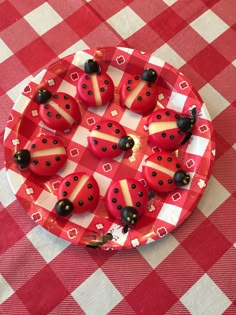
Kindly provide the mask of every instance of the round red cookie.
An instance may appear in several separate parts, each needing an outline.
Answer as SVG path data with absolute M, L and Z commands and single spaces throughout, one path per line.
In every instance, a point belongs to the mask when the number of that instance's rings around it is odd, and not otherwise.
M 178 186 L 183 186 L 188 184 L 190 180 L 190 175 L 185 171 L 181 167 L 179 159 L 175 156 L 168 152 L 158 152 L 153 154 L 147 158 L 143 167 L 142 171 L 145 179 L 148 185 L 154 190 L 158 192 L 168 192 L 174 190 Z
M 120 89 L 120 95 L 121 105 L 126 107 L 132 111 L 137 113 L 141 115 L 147 115 L 155 108 L 157 100 L 157 85 L 155 82 L 157 78 L 157 72 L 153 69 L 146 69 L 141 76 L 137 75 L 133 77 L 128 78 L 126 82 L 123 83 Z
M 78 103 L 73 97 L 66 93 L 62 92 L 58 92 L 52 95 L 50 92 L 44 89 L 42 89 L 37 92 L 37 101 L 40 105 L 39 110 L 39 114 L 43 122 L 50 128 L 61 131 L 64 131 L 72 128 L 75 123 L 79 123 L 81 120 L 81 115 Z
M 41 135 L 41 136 L 32 141 L 29 145 L 27 149 L 20 150 L 15 153 L 14 158 L 15 161 L 22 169 L 28 167 L 34 173 L 40 176 L 52 176 L 56 174 L 64 165 L 67 159 L 67 154 L 64 146 L 61 140 L 54 136 L 45 135 Z
M 103 120 L 96 123 L 92 130 L 88 139 L 88 145 L 91 150 L 93 154 L 100 158 L 113 158 L 120 155 L 124 151 L 130 150 L 134 146 L 134 142 L 133 138 L 127 135 L 125 130 L 118 122 L 111 120 Z
M 85 64 L 85 73 L 81 75 L 78 81 L 77 88 L 77 93 L 78 97 L 83 104 L 88 107 L 97 107 L 107 105 L 110 103 L 113 98 L 114 94 L 114 84 L 110 76 L 106 73 L 102 73 L 100 68 L 97 62 L 91 59 L 88 59 Z
M 99 192 L 99 188 L 97 183 L 93 176 L 90 176 L 85 173 L 81 172 L 78 172 L 67 175 L 60 184 L 58 191 L 58 201 L 55 207 L 57 213 L 62 216 L 68 216 L 73 210 L 73 213 L 83 213 L 89 211 L 93 211 L 97 207 L 99 200 L 100 195 Z
M 187 142 L 191 135 L 191 132 L 194 126 L 196 119 L 196 111 L 194 108 L 192 111 L 192 116 L 184 116 L 177 112 L 173 110 L 169 109 L 160 109 L 155 111 L 149 116 L 148 121 L 149 142 L 165 151 L 174 151 L 182 145 Z
M 135 179 L 131 178 L 125 178 L 127 179 L 114 180 L 109 187 L 106 194 L 106 202 L 107 208 L 110 214 L 117 218 L 122 220 L 125 225 L 131 225 L 135 224 L 140 216 L 144 213 L 147 208 L 148 198 L 148 194 L 143 184 L 139 181 Z

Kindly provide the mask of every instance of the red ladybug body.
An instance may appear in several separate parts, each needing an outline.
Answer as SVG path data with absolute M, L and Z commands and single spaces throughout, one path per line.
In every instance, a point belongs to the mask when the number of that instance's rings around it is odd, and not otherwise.
M 92 211 L 96 208 L 99 201 L 100 194 L 99 193 L 99 188 L 97 183 L 93 176 L 90 176 L 82 172 L 75 172 L 77 173 L 70 174 L 63 179 L 60 185 L 58 192 L 58 201 L 55 207 L 58 214 L 62 216 L 68 216 L 72 211 L 75 213 L 83 213 L 88 211 Z
M 43 89 L 38 91 L 37 96 L 37 100 L 40 105 L 41 103 L 39 110 L 39 114 L 43 122 L 50 128 L 55 130 L 64 131 L 70 129 L 75 123 L 79 123 L 81 120 L 81 115 L 78 103 L 76 101 L 73 97 L 66 93 L 59 92 L 52 95 L 49 91 Z
M 181 164 L 177 157 L 167 152 L 158 152 L 153 154 L 147 158 L 143 167 L 143 174 L 146 181 L 149 186 L 154 190 L 158 192 L 167 192 L 171 191 L 175 189 L 179 186 L 187 185 L 190 181 L 190 177 L 188 173 L 181 169 Z
M 125 225 L 134 225 L 137 221 L 139 216 L 141 216 L 145 211 L 147 207 L 148 199 L 148 195 L 146 189 L 140 181 L 130 178 L 125 178 L 127 179 L 115 180 L 113 181 L 108 190 L 106 196 L 106 202 L 108 211 L 115 217 L 122 220 Z
M 174 151 L 179 148 L 179 146 L 184 144 L 188 140 L 191 135 L 192 130 L 196 120 L 195 111 L 193 111 L 193 117 L 184 116 L 180 116 L 182 115 L 173 110 L 167 109 L 160 109 L 153 112 L 148 118 L 148 124 L 149 140 L 151 144 L 157 146 L 165 151 Z
M 147 115 L 155 108 L 157 99 L 157 84 L 155 83 L 157 76 L 157 72 L 153 69 L 148 69 L 143 72 L 141 76 L 137 75 L 133 77 L 128 78 L 126 82 L 121 86 L 120 93 L 121 105 L 126 107 L 132 111 L 137 113 L 141 115 Z
M 77 88 L 77 92 L 79 100 L 80 98 L 81 103 L 88 107 L 97 107 L 107 105 L 110 103 L 113 98 L 114 94 L 114 84 L 110 76 L 106 73 L 102 73 L 99 66 L 95 60 L 89 59 L 85 64 L 85 73 L 81 75 L 78 81 Z
M 22 168 L 26 168 L 28 166 L 31 171 L 36 174 L 40 176 L 52 176 L 56 174 L 64 165 L 67 159 L 67 154 L 62 142 L 59 138 L 52 136 L 48 136 L 42 135 L 31 142 L 28 149 L 21 150 L 15 153 L 14 158 L 15 162 Z
M 131 150 L 134 144 L 133 140 L 129 135 L 128 137 L 125 130 L 118 122 L 110 120 L 104 120 L 95 124 L 94 128 L 92 129 L 89 137 L 88 138 L 88 143 L 89 147 L 93 153 L 95 155 L 100 158 L 113 158 L 120 155 L 124 151 Z

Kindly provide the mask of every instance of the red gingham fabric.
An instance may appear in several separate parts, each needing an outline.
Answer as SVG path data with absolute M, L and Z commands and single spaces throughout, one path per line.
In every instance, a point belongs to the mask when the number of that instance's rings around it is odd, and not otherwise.
M 236 213 L 235 156 L 236 144 L 235 113 L 236 95 L 236 52 L 234 43 L 236 38 L 235 0 L 211 0 L 192 1 L 188 0 L 169 0 L 145 2 L 138 0 L 42 1 L 24 1 L 0 1 L 0 102 L 1 106 L 0 125 L 0 267 L 0 313 L 5 314 L 189 314 L 236 314 Z M 169 63 L 188 78 L 205 103 L 215 129 L 216 153 L 212 174 L 204 190 L 203 196 L 191 215 L 184 223 L 161 239 L 140 247 L 115 251 L 96 250 L 74 244 L 63 238 L 59 238 L 37 223 L 37 217 L 30 218 L 27 214 L 25 201 L 12 191 L 7 180 L 4 152 L 8 150 L 8 142 L 4 142 L 4 136 L 14 130 L 11 113 L 12 108 L 23 89 L 25 98 L 29 90 L 25 89 L 37 74 L 61 58 L 85 49 L 104 46 L 117 47 L 126 47 L 146 52 Z M 81 146 L 85 169 L 90 161 L 85 149 Z M 27 118 L 33 135 L 36 126 Z M 52 226 L 45 217 L 44 227 Z M 27 180 L 36 186 L 29 174 Z M 95 166 L 98 173 L 103 164 Z

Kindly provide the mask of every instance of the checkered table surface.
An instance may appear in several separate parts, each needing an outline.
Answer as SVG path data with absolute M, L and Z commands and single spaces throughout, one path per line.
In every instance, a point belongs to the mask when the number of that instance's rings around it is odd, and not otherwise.
M 236 37 L 236 0 L 168 0 L 152 1 L 130 0 L 94 0 L 82 1 L 66 0 L 34 1 L 0 0 L 0 102 L 1 106 L 0 125 L 0 274 L 0 313 L 5 314 L 171 314 L 231 314 L 236 315 L 236 186 L 235 182 L 236 160 L 236 129 L 235 125 L 236 85 L 236 50 L 234 45 Z M 168 62 L 188 77 L 203 99 L 212 118 L 216 137 L 216 155 L 213 171 L 202 198 L 190 217 L 179 227 L 164 237 L 147 245 L 131 249 L 115 251 L 102 251 L 75 245 L 50 233 L 30 219 L 9 186 L 4 165 L 3 144 L 4 131 L 12 108 L 19 95 L 36 74 L 60 58 L 84 49 L 102 46 L 123 46 L 145 51 Z

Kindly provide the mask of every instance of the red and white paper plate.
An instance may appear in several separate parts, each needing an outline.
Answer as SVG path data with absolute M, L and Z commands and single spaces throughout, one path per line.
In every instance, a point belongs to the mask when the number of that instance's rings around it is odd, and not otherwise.
M 5 165 L 8 177 L 12 190 L 27 213 L 35 222 L 57 236 L 76 244 L 104 249 L 118 249 L 131 248 L 147 244 L 164 236 L 178 226 L 191 214 L 203 194 L 210 175 L 215 153 L 215 144 L 213 138 L 213 127 L 207 108 L 190 82 L 184 75 L 167 63 L 152 55 L 128 48 L 105 47 L 81 51 L 63 58 L 38 74 L 25 88 L 12 109 L 5 131 L 4 143 L 5 153 Z M 148 133 L 146 124 L 147 119 L 120 106 L 119 99 L 119 88 L 123 81 L 130 75 L 140 74 L 147 66 L 155 69 L 159 75 L 158 82 L 159 87 L 158 98 L 158 103 L 164 107 L 188 114 L 194 105 L 197 109 L 197 120 L 191 140 L 176 152 L 191 176 L 191 183 L 170 193 L 156 195 L 150 192 L 148 208 L 135 227 L 124 233 L 119 221 L 109 216 L 104 199 L 108 187 L 112 180 L 128 177 L 132 177 L 146 184 L 141 171 L 144 160 L 159 148 L 151 147 L 147 144 Z M 67 133 L 58 133 L 54 130 L 48 129 L 40 120 L 38 106 L 32 100 L 39 86 L 44 86 L 53 93 L 57 91 L 66 92 L 76 98 L 76 84 L 83 70 L 85 61 L 90 58 L 95 58 L 101 66 L 103 71 L 107 71 L 112 78 L 116 88 L 113 102 L 108 107 L 93 108 L 86 110 L 81 107 L 82 117 L 82 122 Z M 41 134 L 50 135 L 57 134 L 65 144 L 68 155 L 68 159 L 64 168 L 57 175 L 47 179 L 38 177 L 27 170 L 21 172 L 13 160 L 13 156 L 16 151 L 25 147 L 29 142 Z M 67 217 L 58 217 L 54 208 L 57 199 L 56 195 L 60 182 L 66 175 L 76 171 L 83 171 L 94 176 L 99 184 L 101 199 L 96 209 L 92 212 Z M 119 122 L 135 140 L 136 145 L 133 150 L 133 154 L 128 158 L 120 157 L 110 160 L 100 160 L 92 155 L 91 151 L 87 147 L 87 137 L 94 124 L 101 119 L 111 119 Z

